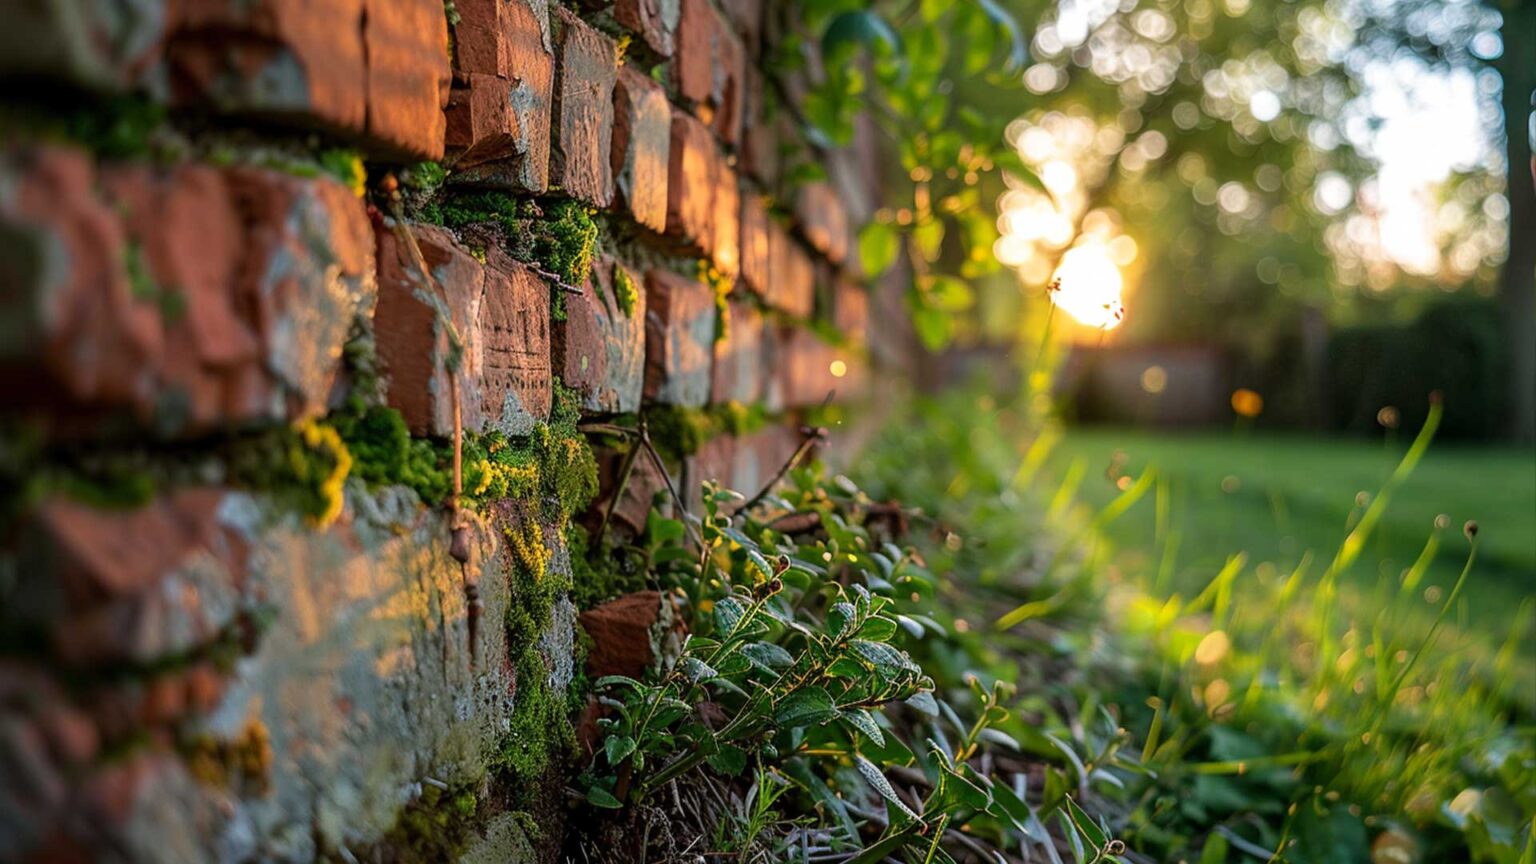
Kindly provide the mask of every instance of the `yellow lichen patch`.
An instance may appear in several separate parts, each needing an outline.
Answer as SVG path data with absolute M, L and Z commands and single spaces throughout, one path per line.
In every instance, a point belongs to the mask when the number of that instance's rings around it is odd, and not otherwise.
M 545 542 L 542 530 L 535 520 L 525 519 L 516 527 L 507 529 L 506 536 L 514 558 L 519 567 L 537 580 L 542 579 L 546 572 L 551 558 L 551 550 Z

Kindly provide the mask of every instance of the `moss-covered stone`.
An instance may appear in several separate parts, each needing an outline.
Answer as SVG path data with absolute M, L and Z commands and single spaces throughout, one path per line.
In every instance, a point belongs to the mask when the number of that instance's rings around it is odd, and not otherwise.
M 599 235 L 599 230 L 590 210 L 578 202 L 562 199 L 544 203 L 516 198 L 501 192 L 484 191 L 457 195 L 437 203 L 430 213 L 439 216 L 443 225 L 471 234 L 470 242 L 495 242 L 515 260 L 534 265 L 553 274 L 564 286 L 581 287 L 590 275 Z M 563 288 L 553 285 L 551 302 L 555 320 L 564 320 Z M 483 236 L 488 229 L 491 236 Z

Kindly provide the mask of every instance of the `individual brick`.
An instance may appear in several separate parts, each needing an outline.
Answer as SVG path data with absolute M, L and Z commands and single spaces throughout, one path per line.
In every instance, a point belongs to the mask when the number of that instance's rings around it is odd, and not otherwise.
M 337 182 L 260 169 L 118 163 L 98 173 L 85 155 L 63 148 L 12 153 L 6 168 L 13 191 L 0 206 L 0 231 L 9 231 L 41 263 L 14 282 L 12 321 L 27 322 L 0 343 L 0 365 L 8 369 L 6 393 L 19 405 L 49 408 L 57 420 L 88 431 L 91 419 L 126 414 L 165 437 L 205 431 L 218 425 L 286 419 L 322 413 L 328 402 L 343 345 L 358 315 L 372 308 L 374 285 L 371 239 L 361 201 Z
M 737 142 L 742 122 L 742 91 L 745 66 L 745 53 L 740 40 L 707 0 L 681 0 L 681 10 L 676 38 L 676 51 L 671 64 L 671 80 L 679 95 L 720 138 L 729 144 Z
M 715 214 L 714 199 L 718 155 L 714 142 L 706 128 L 696 119 L 675 108 L 672 113 L 668 179 L 666 233 L 683 244 L 691 254 L 703 256 L 711 254 L 714 237 L 712 220 Z
M 164 336 L 160 313 L 152 298 L 137 296 L 125 266 L 129 248 L 116 212 L 96 194 L 97 175 L 88 155 L 72 148 L 49 147 L 6 154 L 0 172 L 0 235 L 16 253 L 6 256 L 7 289 L 0 296 L 0 308 L 7 325 L 0 333 L 0 389 L 9 404 L 86 404 L 123 409 L 149 404 L 155 388 L 154 365 L 163 354 Z
M 773 223 L 769 230 L 770 263 L 772 276 L 771 288 L 766 299 L 769 304 L 797 317 L 808 318 L 814 312 L 815 296 L 815 266 L 809 255 L 791 235 L 780 225 Z
M 614 120 L 611 159 L 618 199 L 638 223 L 659 233 L 666 229 L 668 200 L 669 149 L 671 134 L 671 110 L 662 87 L 627 64 L 619 70 L 614 93 Z
M 82 3 L 77 0 L 46 0 L 42 2 L 6 3 L 4 28 L 0 28 L 0 74 L 17 77 L 62 79 L 87 87 L 119 91 L 139 82 L 159 61 L 164 14 L 162 3 Z
M 76 668 L 109 663 L 149 664 L 211 642 L 234 618 L 240 607 L 234 561 L 245 549 L 239 538 L 217 524 L 221 490 L 195 487 L 164 495 L 137 509 L 101 509 L 59 496 L 46 500 L 35 514 L 27 560 L 28 588 L 4 613 L 10 621 L 44 626 L 57 659 Z
M 555 109 L 557 118 L 551 168 L 551 181 L 566 194 L 599 207 L 607 207 L 612 201 L 614 180 L 610 156 L 614 124 L 614 87 L 617 75 L 617 53 L 614 43 L 563 7 L 557 7 L 557 37 L 559 56 L 555 86 Z
M 554 78 L 553 38 L 546 4 L 535 0 L 468 0 L 460 6 L 461 21 L 454 31 L 456 40 L 469 39 L 473 49 L 466 54 L 461 47 L 456 55 L 458 78 L 448 111 L 449 147 L 455 152 L 464 152 L 469 162 L 461 158 L 453 179 L 470 184 L 538 194 L 548 189 Z
M 509 58 L 512 47 L 506 31 L 512 11 L 511 4 L 503 0 L 455 0 L 456 21 L 452 26 L 454 71 L 460 75 L 474 74 L 494 76 L 504 79 L 509 77 Z
M 486 271 L 486 292 L 480 323 L 483 355 L 480 361 L 486 426 L 513 436 L 529 435 L 537 424 L 549 419 L 553 399 L 550 360 L 550 288 L 529 268 L 493 248 Z
M 748 405 L 756 404 L 764 393 L 764 383 L 769 367 L 765 350 L 765 324 L 762 314 L 748 301 L 738 298 L 728 300 L 726 323 L 723 337 L 715 341 L 712 377 L 711 402 L 717 404 L 733 401 Z
M 869 319 L 869 301 L 868 290 L 862 285 L 849 279 L 839 279 L 835 282 L 833 301 L 833 322 L 838 331 L 846 338 L 855 344 L 862 345 L 867 343 Z
M 795 219 L 801 233 L 812 247 L 836 264 L 841 264 L 847 257 L 850 239 L 850 229 L 848 213 L 843 201 L 834 189 L 826 182 L 813 182 L 802 185 L 797 192 L 794 208 Z
M 101 183 L 122 218 L 137 259 L 139 278 L 179 312 L 163 316 L 165 346 L 155 400 L 158 423 L 162 428 L 208 429 L 223 421 L 274 419 L 262 383 L 249 390 L 262 362 L 258 334 L 238 312 L 237 277 L 241 269 L 245 235 L 223 172 L 209 166 L 185 165 L 162 169 L 143 164 L 114 166 L 102 173 Z
M 367 133 L 388 156 L 437 160 L 443 156 L 445 124 L 443 111 L 449 96 L 450 74 L 447 24 L 441 0 L 365 0 L 363 24 L 367 77 Z
M 775 357 L 775 366 L 781 378 L 785 408 L 797 408 L 820 404 L 840 390 L 838 381 L 831 371 L 833 360 L 838 359 L 832 348 L 810 331 L 802 328 L 787 328 L 782 334 L 778 353 Z
M 484 267 L 445 230 L 434 226 L 414 225 L 402 230 L 388 223 L 377 230 L 379 294 L 373 322 L 377 351 L 386 376 L 387 404 L 399 411 L 413 434 L 450 435 L 454 428 L 450 380 L 444 364 L 451 346 L 448 330 L 427 298 L 438 292 L 464 344 L 460 381 L 460 413 L 465 428 L 478 429 L 484 426 L 483 400 L 476 373 L 480 356 L 478 322 L 485 290 Z M 404 230 L 411 232 L 436 285 L 427 285 L 400 234 Z
M 366 128 L 369 99 L 363 20 L 364 0 L 187 0 L 170 4 L 166 50 L 173 101 L 179 104 L 210 105 L 225 113 L 253 113 L 302 125 L 320 125 L 360 134 Z
M 716 169 L 713 187 L 711 259 L 718 270 L 732 279 L 740 273 L 740 190 L 736 173 L 728 167 L 722 158 L 716 161 Z
M 740 223 L 740 269 L 742 278 L 748 288 L 761 297 L 767 296 L 771 288 L 770 219 L 764 197 L 745 189 L 741 195 Z
M 681 0 L 615 0 L 613 10 L 614 19 L 624 27 L 638 34 L 649 49 L 661 58 L 669 58 L 674 54 L 675 36 L 681 13 Z
M 747 174 L 768 190 L 774 190 L 778 188 L 782 171 L 782 141 L 793 140 L 794 134 L 787 119 L 781 115 L 773 119 L 768 119 L 754 109 L 748 113 L 740 146 L 738 165 Z
M 654 508 L 661 517 L 670 515 L 670 501 L 667 494 L 667 479 L 644 451 L 638 454 L 622 490 L 618 489 L 624 463 L 630 451 L 599 450 L 595 454 L 598 467 L 599 492 L 583 522 L 594 533 L 601 525 L 602 516 L 612 507 L 612 517 L 607 530 L 621 532 L 629 539 L 638 538 L 644 533 L 649 515 Z M 618 503 L 611 503 L 617 491 Z
M 358 316 L 370 312 L 376 297 L 373 233 L 362 201 L 341 183 L 326 177 L 303 178 L 265 169 L 237 168 L 228 171 L 228 183 L 244 224 L 246 259 L 238 287 L 241 307 L 248 310 L 260 343 L 265 371 L 272 376 L 290 416 L 313 416 L 325 411 L 345 343 Z
M 581 295 L 566 295 L 566 321 L 554 324 L 554 365 L 563 383 L 580 393 L 583 411 L 598 413 L 632 413 L 639 409 L 644 386 L 646 298 L 638 278 L 622 264 L 609 260 L 596 263 L 593 277 Z
M 455 166 L 469 167 L 488 160 L 509 158 L 516 148 L 513 127 L 516 123 L 510 98 L 511 84 L 504 78 L 494 75 L 478 73 L 465 73 L 460 76 L 461 85 L 452 88 L 445 116 L 445 140 L 447 148 L 457 154 Z
M 699 282 L 667 271 L 652 269 L 646 276 L 647 303 L 645 396 L 648 401 L 687 407 L 702 407 L 708 402 L 711 379 L 711 364 L 716 328 L 716 309 L 712 290 Z
M 663 651 L 669 634 L 681 629 L 681 622 L 675 618 L 670 599 L 658 591 L 645 591 L 624 595 L 581 613 L 578 620 L 590 641 L 590 649 L 587 655 L 587 674 L 594 678 L 610 675 L 620 675 L 638 679 L 659 668 L 666 658 Z

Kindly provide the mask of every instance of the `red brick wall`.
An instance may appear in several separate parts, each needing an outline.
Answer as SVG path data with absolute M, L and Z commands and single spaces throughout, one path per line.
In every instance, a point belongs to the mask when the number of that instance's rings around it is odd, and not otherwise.
M 7 638 L 0 640 L 0 860 L 121 858 L 302 860 L 376 844 L 425 774 L 473 776 L 476 749 L 492 739 L 517 683 L 493 663 L 499 636 L 477 626 L 458 583 L 477 584 L 486 620 L 498 621 L 509 590 L 487 576 L 500 543 L 475 519 L 468 564 L 450 559 L 448 517 L 437 503 L 349 484 L 344 511 L 324 528 L 304 525 L 278 503 L 237 491 L 224 442 L 330 417 L 372 383 L 417 436 L 450 436 L 456 407 L 465 429 L 525 436 L 549 418 L 556 380 L 576 391 L 585 416 L 605 420 L 668 406 L 704 412 L 732 402 L 760 406 L 767 427 L 714 439 L 670 468 L 691 503 L 706 478 L 754 493 L 798 447 L 804 409 L 860 397 L 871 304 L 854 256 L 855 218 L 872 212 L 870 153 L 822 154 L 798 130 L 762 62 L 792 12 L 758 0 L 453 0 L 153 0 L 121 5 L 64 0 L 0 12 L 0 112 L 13 116 L 0 151 L 0 389 L 8 461 L 33 453 L 81 464 L 150 452 L 176 469 L 150 502 L 114 508 L 53 483 L 7 498 L 0 580 Z M 600 230 L 591 273 L 578 284 L 553 285 L 557 263 L 428 221 L 434 205 L 488 189 L 549 206 L 568 198 L 589 209 Z M 615 511 L 614 531 L 638 531 L 664 479 L 643 459 Z M 408 184 L 425 159 L 446 168 L 446 183 L 427 194 Z M 569 619 L 550 626 L 552 667 L 569 666 Z M 622 458 L 599 452 L 603 508 Z M 820 163 L 826 180 L 802 183 L 791 166 Z M 231 639 L 243 660 L 214 662 Z M 564 541 L 545 531 L 557 567 Z M 620 284 L 635 288 L 634 305 L 618 302 Z M 444 371 L 448 354 L 462 354 L 456 376 Z

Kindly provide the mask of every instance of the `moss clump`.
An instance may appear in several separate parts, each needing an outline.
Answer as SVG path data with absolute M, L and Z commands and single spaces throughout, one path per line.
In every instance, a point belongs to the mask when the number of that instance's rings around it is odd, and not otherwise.
M 706 409 L 697 409 L 663 405 L 647 409 L 646 416 L 651 440 L 663 455 L 675 460 L 696 454 L 704 443 L 721 434 L 742 436 L 761 429 L 768 421 L 767 411 L 759 406 L 746 406 L 736 400 Z
M 385 836 L 382 846 L 390 852 L 391 860 L 402 862 L 432 862 L 456 860 L 474 837 L 475 817 L 479 808 L 478 797 L 473 789 L 463 788 L 444 790 L 432 785 L 424 785 L 419 797 L 401 810 L 395 825 Z
M 729 320 L 728 299 L 733 283 L 731 278 L 719 270 L 709 260 L 701 259 L 697 262 L 697 277 L 700 282 L 710 287 L 713 293 L 716 309 L 716 322 L 715 341 L 722 341 L 729 338 Z
M 627 270 L 620 266 L 615 266 L 612 280 L 616 303 L 626 317 L 633 317 L 637 307 L 639 296 L 639 288 Z
M 549 684 L 549 672 L 541 655 L 535 650 L 527 650 L 520 656 L 515 668 L 517 684 L 509 731 L 502 750 L 503 764 L 512 776 L 515 786 L 529 786 L 546 771 L 553 756 L 574 748 L 575 738 L 568 701 L 553 692 Z
M 533 200 L 520 200 L 501 192 L 475 192 L 453 197 L 436 205 L 442 224 L 453 229 L 491 228 L 500 244 L 511 257 L 553 273 L 566 286 L 581 286 L 590 276 L 599 233 L 590 210 L 577 202 L 564 199 L 541 205 Z M 565 320 L 563 291 L 558 286 L 552 289 L 552 310 L 556 320 Z
M 694 455 L 716 430 L 710 416 L 706 411 L 667 405 L 660 405 L 647 410 L 645 415 L 650 438 L 660 453 L 675 460 Z
M 327 527 L 340 513 L 344 503 L 343 488 L 352 466 L 352 456 L 345 442 L 333 426 L 305 419 L 291 426 L 265 433 L 249 445 L 232 448 L 229 457 L 229 479 L 236 485 L 270 492 L 303 514 L 313 527 Z
M 359 151 L 351 149 L 333 148 L 320 152 L 319 157 L 320 170 L 340 181 L 359 198 L 364 197 L 366 190 L 367 172 Z
M 614 550 L 605 545 L 595 547 L 585 528 L 573 523 L 567 527 L 566 541 L 570 554 L 573 572 L 571 595 L 578 608 L 588 609 L 615 597 L 645 589 L 645 571 L 631 560 L 615 557 Z

